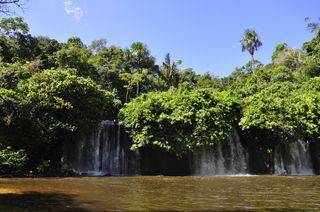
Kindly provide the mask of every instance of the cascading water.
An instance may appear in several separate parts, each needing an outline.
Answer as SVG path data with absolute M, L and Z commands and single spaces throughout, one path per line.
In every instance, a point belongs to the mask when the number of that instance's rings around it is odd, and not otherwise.
M 140 159 L 139 153 L 130 150 L 131 141 L 125 132 L 122 125 L 113 121 L 106 120 L 101 123 L 98 129 L 89 134 L 83 135 L 67 140 L 64 144 L 64 149 L 62 161 L 62 168 L 67 171 L 71 170 L 75 173 L 89 175 L 136 175 L 141 174 L 140 165 L 142 170 L 150 170 L 162 170 L 158 173 L 176 173 L 171 170 L 178 170 L 182 164 L 186 164 L 186 169 L 178 174 L 205 175 L 245 175 L 249 173 L 249 168 L 248 153 L 241 143 L 238 133 L 235 131 L 229 140 L 218 142 L 212 146 L 204 146 L 196 150 L 189 155 L 189 163 L 176 163 L 180 165 L 170 165 L 162 166 L 167 161 L 171 161 L 169 156 L 155 156 L 157 160 L 152 160 L 153 155 L 147 154 L 149 150 L 144 148 L 143 160 Z M 309 148 L 309 143 L 303 141 L 298 138 L 290 142 L 283 142 L 276 146 L 274 153 L 274 173 L 278 175 L 313 175 L 313 168 Z M 151 163 L 140 163 L 140 161 L 149 161 Z M 147 174 L 156 174 L 159 172 L 151 172 Z
M 191 173 L 194 175 L 240 175 L 248 173 L 248 155 L 245 150 L 243 146 L 241 145 L 239 136 L 235 130 L 233 137 L 226 141 L 217 142 L 214 146 L 204 146 L 199 149 L 194 151 L 192 158 L 190 162 L 191 166 Z
M 284 142 L 278 145 L 275 150 L 274 166 L 274 170 L 275 174 L 280 175 L 313 175 L 313 169 L 308 142 L 306 142 L 300 139 L 297 139 L 289 142 Z
M 67 170 L 71 170 L 79 174 L 94 175 L 135 175 L 140 173 L 139 154 L 130 150 L 130 143 L 128 137 L 124 132 L 121 125 L 112 121 L 106 120 L 101 123 L 99 128 L 89 135 L 80 136 L 80 138 L 75 141 L 69 143 L 64 147 L 63 168 Z

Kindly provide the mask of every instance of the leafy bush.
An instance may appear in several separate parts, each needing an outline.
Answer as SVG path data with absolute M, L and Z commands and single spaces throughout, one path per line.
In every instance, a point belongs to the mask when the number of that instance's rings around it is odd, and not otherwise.
M 141 96 L 135 99 L 125 106 L 121 111 L 121 115 L 125 126 L 128 130 L 134 142 L 132 149 L 137 149 L 146 145 L 155 145 L 175 153 L 179 155 L 191 150 L 196 146 L 200 146 L 204 144 L 212 144 L 224 140 L 230 136 L 231 132 L 236 125 L 239 114 L 239 105 L 236 97 L 229 92 L 218 92 L 213 89 L 201 89 L 189 91 L 182 89 L 172 89 L 166 92 L 152 92 Z
M 20 150 L 14 151 L 16 150 L 12 150 L 9 148 L 4 149 L 0 150 L 0 173 L 3 174 L 12 174 L 21 173 L 27 161 L 27 156 L 24 150 Z

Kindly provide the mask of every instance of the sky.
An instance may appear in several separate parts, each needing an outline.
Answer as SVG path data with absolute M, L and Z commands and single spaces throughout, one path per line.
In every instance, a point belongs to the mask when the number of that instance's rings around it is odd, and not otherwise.
M 183 60 L 181 68 L 191 68 L 199 74 L 207 72 L 213 75 L 222 77 L 230 75 L 234 69 L 247 63 L 250 59 L 250 55 L 246 52 L 241 52 L 240 40 L 246 28 L 254 29 L 259 35 L 263 45 L 255 54 L 255 58 L 266 64 L 271 62 L 271 55 L 277 44 L 285 42 L 291 47 L 300 48 L 304 42 L 311 40 L 314 35 L 307 30 L 305 18 L 309 17 L 311 21 L 318 21 L 320 4 L 320 0 L 44 0 L 28 0 L 25 5 L 26 9 L 23 13 L 16 10 L 17 14 L 22 16 L 28 24 L 32 35 L 45 35 L 65 43 L 69 37 L 79 36 L 85 44 L 89 45 L 93 40 L 103 38 L 108 40 L 107 46 L 115 45 L 125 48 L 138 41 L 147 45 L 152 55 L 157 58 L 157 64 L 161 64 L 167 52 L 175 60 Z

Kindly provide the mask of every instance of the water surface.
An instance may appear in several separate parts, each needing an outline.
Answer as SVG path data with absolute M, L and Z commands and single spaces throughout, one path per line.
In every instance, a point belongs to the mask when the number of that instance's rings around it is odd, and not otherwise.
M 136 177 L 96 177 L 62 178 L 22 178 L 0 179 L 0 211 L 94 211 L 161 210 L 166 211 L 179 210 L 183 211 L 202 210 L 228 211 L 233 210 L 249 211 L 264 210 L 295 211 L 299 210 L 312 211 L 320 211 L 320 176 L 244 176 L 172 177 L 156 176 L 150 177 L 138 176 Z

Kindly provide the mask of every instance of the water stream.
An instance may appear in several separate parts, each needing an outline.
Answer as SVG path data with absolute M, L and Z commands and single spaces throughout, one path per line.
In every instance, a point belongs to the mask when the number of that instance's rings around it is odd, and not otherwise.
M 82 135 L 76 139 L 65 142 L 64 153 L 62 160 L 63 168 L 79 174 L 98 176 L 109 175 L 115 176 L 122 175 L 139 175 L 143 167 L 139 153 L 130 150 L 131 141 L 125 132 L 122 125 L 113 121 L 106 120 L 101 123 L 98 129 L 94 130 L 94 132 L 88 135 Z M 250 174 L 248 161 L 249 155 L 245 148 L 241 145 L 239 134 L 235 131 L 229 140 L 217 142 L 212 146 L 204 146 L 190 153 L 190 157 L 186 157 L 190 164 L 185 173 L 193 175 L 245 175 Z M 279 175 L 313 175 L 313 168 L 310 155 L 309 144 L 300 139 L 296 139 L 289 142 L 283 142 L 276 146 L 274 157 L 274 174 Z M 151 163 L 144 163 L 153 166 L 157 166 L 157 164 L 152 164 L 152 157 L 160 157 L 152 154 L 145 154 L 144 161 L 150 161 Z M 160 158 L 156 158 L 155 162 L 159 160 L 166 161 L 165 154 Z M 155 174 L 164 174 L 158 172 Z
M 218 142 L 212 146 L 205 146 L 195 151 L 192 158 L 191 164 L 192 174 L 195 175 L 243 175 L 248 174 L 248 155 L 246 151 L 242 145 L 241 145 L 239 136 L 236 130 L 229 140 L 225 141 Z
M 66 145 L 64 148 L 63 167 L 65 169 L 74 171 L 75 173 L 95 176 L 112 175 L 135 175 L 140 173 L 139 164 L 139 153 L 130 150 L 130 141 L 124 132 L 122 125 L 113 121 L 106 120 L 101 123 L 98 129 L 89 135 L 82 135 L 78 140 Z
M 275 174 L 280 175 L 313 175 L 313 169 L 310 155 L 310 151 L 308 142 L 306 142 L 300 139 L 296 139 L 289 142 L 284 142 L 280 144 L 276 147 L 275 153 L 274 166 Z

